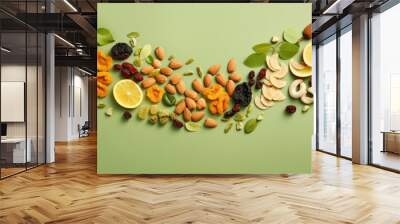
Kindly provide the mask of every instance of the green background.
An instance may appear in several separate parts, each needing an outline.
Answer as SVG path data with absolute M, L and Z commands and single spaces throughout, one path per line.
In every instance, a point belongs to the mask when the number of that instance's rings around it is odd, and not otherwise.
M 128 121 L 122 118 L 123 111 L 114 101 L 110 85 L 110 93 L 106 98 L 97 100 L 114 108 L 111 118 L 104 115 L 105 109 L 98 109 L 98 173 L 159 174 L 255 174 L 278 173 L 303 173 L 311 171 L 311 141 L 313 125 L 313 109 L 305 113 L 301 113 L 302 103 L 289 98 L 264 111 L 253 110 L 250 117 L 256 117 L 261 111 L 264 115 L 264 119 L 253 133 L 246 135 L 233 129 L 226 135 L 223 131 L 225 124 L 220 122 L 218 128 L 209 130 L 204 129 L 196 133 L 189 133 L 183 129 L 175 130 L 170 123 L 163 127 L 157 125 L 153 126 L 144 121 L 136 120 L 136 110 L 132 110 L 134 117 Z M 126 34 L 133 31 L 139 32 L 138 45 L 150 44 L 154 47 L 163 46 L 168 57 L 171 53 L 183 62 L 190 58 L 194 58 L 196 62 L 183 68 L 181 72 L 189 70 L 195 71 L 195 66 L 201 66 L 204 72 L 212 64 L 220 63 L 225 71 L 227 61 L 233 57 L 238 61 L 238 71 L 246 76 L 250 70 L 241 63 L 252 51 L 251 47 L 256 44 L 269 41 L 272 36 L 282 37 L 283 30 L 290 28 L 300 31 L 311 22 L 311 4 L 256 4 L 98 4 L 98 27 L 109 28 L 117 42 L 127 42 Z M 289 104 L 295 104 L 298 111 L 291 116 L 284 114 L 284 108 Z M 108 53 L 113 44 L 109 44 L 99 48 Z M 120 75 L 112 71 L 114 82 L 120 79 Z M 188 86 L 196 75 L 185 78 Z M 293 79 L 290 73 L 285 79 Z M 133 63 L 133 56 L 127 60 Z M 287 86 L 283 92 L 287 94 Z M 168 62 L 164 59 L 163 66 Z

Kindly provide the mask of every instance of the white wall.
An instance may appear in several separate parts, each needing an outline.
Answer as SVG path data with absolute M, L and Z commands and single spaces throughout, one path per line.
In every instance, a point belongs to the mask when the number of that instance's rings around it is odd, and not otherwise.
M 78 125 L 83 125 L 88 119 L 88 78 L 81 72 L 75 68 L 67 67 L 56 67 L 55 76 L 56 76 L 55 106 L 55 141 L 68 141 L 79 138 Z

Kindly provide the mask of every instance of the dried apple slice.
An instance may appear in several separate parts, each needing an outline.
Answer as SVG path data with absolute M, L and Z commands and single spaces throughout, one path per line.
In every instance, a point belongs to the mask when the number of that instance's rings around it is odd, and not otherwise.
M 272 87 L 272 83 L 267 79 L 264 79 L 263 82 L 263 84 L 269 87 Z
M 262 110 L 264 110 L 268 109 L 268 107 L 262 104 L 261 100 L 262 96 L 257 96 L 254 98 L 254 102 L 257 107 Z
M 286 99 L 286 97 L 280 89 L 270 88 L 273 89 L 272 95 L 272 99 L 275 101 L 282 101 Z
M 264 106 L 271 107 L 274 105 L 274 102 L 270 100 L 265 99 L 265 98 L 262 94 L 260 99 L 261 101 L 261 102 Z
M 270 90 L 274 87 L 269 87 L 265 85 L 263 85 L 262 90 L 262 95 L 263 95 L 265 99 L 269 100 L 273 100 L 272 91 Z
M 273 71 L 270 75 L 270 77 L 273 76 L 279 79 L 283 79 L 287 74 L 289 70 L 289 69 L 287 64 L 282 62 L 281 65 L 281 70 L 274 72 Z
M 289 64 L 289 66 L 291 73 L 297 77 L 301 78 L 310 77 L 312 75 L 312 71 L 311 67 L 305 66 L 303 68 L 301 64 L 297 62 L 292 59 Z M 298 68 L 302 68 L 304 69 L 296 69 Z
M 273 86 L 279 89 L 280 89 L 286 86 L 287 82 L 286 80 L 277 79 L 275 76 L 271 76 L 270 78 L 270 82 L 272 85 Z
M 274 54 L 270 56 L 267 55 L 266 57 L 266 61 L 267 65 L 269 68 L 270 69 L 275 72 L 281 70 L 281 65 L 280 63 L 278 54 L 274 53 L 276 54 Z

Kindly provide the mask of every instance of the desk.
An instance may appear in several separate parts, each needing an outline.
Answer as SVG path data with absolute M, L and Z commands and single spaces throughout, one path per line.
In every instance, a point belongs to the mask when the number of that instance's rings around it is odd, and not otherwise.
M 10 151 L 12 152 L 12 159 L 11 163 L 22 163 L 31 162 L 31 143 L 32 143 L 30 138 L 26 138 L 28 143 L 26 149 L 26 153 L 25 150 L 25 138 L 4 138 L 6 139 L 1 139 L 2 151 L 2 155 L 4 151 L 5 152 Z M 11 150 L 10 146 L 12 146 Z
M 381 152 L 390 152 L 398 154 L 400 154 L 400 132 L 396 131 L 385 131 L 381 132 L 383 135 L 383 151 Z

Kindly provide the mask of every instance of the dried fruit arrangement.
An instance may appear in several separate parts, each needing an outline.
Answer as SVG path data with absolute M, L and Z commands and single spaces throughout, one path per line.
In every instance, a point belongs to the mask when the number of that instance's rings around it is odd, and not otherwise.
M 263 119 L 262 113 L 250 119 L 253 109 L 252 102 L 259 110 L 265 110 L 286 99 L 283 89 L 287 86 L 288 82 L 285 78 L 290 71 L 296 78 L 289 86 L 289 96 L 304 103 L 303 112 L 307 111 L 313 102 L 311 87 L 306 88 L 305 79 L 311 76 L 311 42 L 304 49 L 302 55 L 302 62 L 298 62 L 291 58 L 296 55 L 300 48 L 299 42 L 310 38 L 310 29 L 308 25 L 303 32 L 303 37 L 298 33 L 289 29 L 284 32 L 282 41 L 277 37 L 273 37 L 269 43 L 261 43 L 253 46 L 253 53 L 246 58 L 243 63 L 250 68 L 261 67 L 257 74 L 253 69 L 248 73 L 247 80 L 242 81 L 242 75 L 237 70 L 237 61 L 231 57 L 226 65 L 226 71 L 228 75 L 224 74 L 221 63 L 212 65 L 204 72 L 200 66 L 196 66 L 196 71 L 187 70 L 186 66 L 197 62 L 193 59 L 181 60 L 172 55 L 168 57 L 163 47 L 153 48 L 149 43 L 139 47 L 137 38 L 141 35 L 136 32 L 132 32 L 127 35 L 127 43 L 121 42 L 113 45 L 108 56 L 99 50 L 97 56 L 98 79 L 97 90 L 98 97 L 104 97 L 108 95 L 107 86 L 112 83 L 110 69 L 119 74 L 121 78 L 113 87 L 113 96 L 118 105 L 125 109 L 123 113 L 123 119 L 130 120 L 133 114 L 129 110 L 136 108 L 137 118 L 141 120 L 147 120 L 151 125 L 158 124 L 162 126 L 169 123 L 177 129 L 183 128 L 189 132 L 195 132 L 200 131 L 202 126 L 209 129 L 216 128 L 219 122 L 217 118 L 221 116 L 221 121 L 226 123 L 223 133 L 228 133 L 234 126 L 237 131 L 242 131 L 246 134 L 252 133 Z M 111 32 L 104 28 L 98 28 L 98 45 L 102 46 L 114 42 Z M 293 113 L 297 108 L 290 104 L 285 110 L 289 113 Z M 185 81 L 196 73 L 198 78 L 191 79 L 191 86 L 187 86 Z M 106 116 L 112 116 L 112 107 L 106 110 Z M 145 97 L 148 104 L 141 104 Z M 128 61 L 133 54 L 132 64 Z M 289 64 L 282 61 L 291 59 Z

